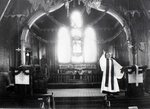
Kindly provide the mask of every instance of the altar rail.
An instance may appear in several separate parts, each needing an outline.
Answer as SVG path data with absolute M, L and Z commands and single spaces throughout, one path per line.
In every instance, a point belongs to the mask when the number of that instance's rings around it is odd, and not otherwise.
M 75 83 L 79 82 L 86 83 L 97 83 L 101 82 L 102 73 L 101 75 L 101 73 L 89 74 L 81 74 L 83 75 L 76 74 L 72 74 L 58 73 L 60 74 L 56 73 L 51 73 L 53 74 L 50 74 L 49 82 L 52 83 Z

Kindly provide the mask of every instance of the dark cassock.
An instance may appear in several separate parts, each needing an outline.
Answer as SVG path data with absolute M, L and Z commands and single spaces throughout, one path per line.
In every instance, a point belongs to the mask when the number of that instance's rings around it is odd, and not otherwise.
M 111 54 L 109 53 L 103 53 L 103 55 L 101 57 L 99 61 L 101 69 L 103 72 L 101 87 L 101 92 L 106 92 L 115 93 L 120 91 L 117 79 L 121 79 L 123 77 L 124 73 L 121 72 L 122 66 L 117 62 L 113 59 L 111 58 Z

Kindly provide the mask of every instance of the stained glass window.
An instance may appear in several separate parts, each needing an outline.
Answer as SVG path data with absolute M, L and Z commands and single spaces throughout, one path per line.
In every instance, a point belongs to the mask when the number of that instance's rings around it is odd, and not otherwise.
M 58 34 L 57 50 L 58 60 L 58 62 L 63 63 L 69 63 L 70 62 L 71 54 L 71 42 L 68 29 L 65 27 L 63 27 L 59 29 Z
M 60 28 L 58 35 L 58 45 L 57 49 L 58 57 L 58 61 L 61 63 L 93 63 L 97 61 L 97 46 L 96 35 L 94 29 L 91 27 L 87 27 L 83 30 L 82 24 L 83 26 L 82 18 L 81 14 L 79 12 L 75 11 L 71 16 L 71 27 L 69 29 L 64 27 Z

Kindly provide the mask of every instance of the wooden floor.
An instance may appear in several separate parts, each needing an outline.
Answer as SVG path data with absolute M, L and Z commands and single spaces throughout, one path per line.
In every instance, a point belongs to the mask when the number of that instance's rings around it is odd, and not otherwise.
M 105 102 L 105 99 L 106 95 L 101 93 L 100 92 L 100 88 L 72 88 L 74 89 L 68 88 L 70 89 L 48 89 L 48 94 L 53 94 L 55 101 L 55 109 L 107 109 Z M 146 93 L 145 93 L 144 97 L 133 97 L 135 98 L 126 97 L 124 91 L 121 91 L 121 93 L 118 93 L 120 94 L 108 99 L 111 103 L 111 108 L 108 109 L 128 109 L 128 107 L 138 107 L 138 109 L 150 109 L 150 94 Z M 22 102 L 18 101 L 18 99 L 14 98 L 11 97 L 11 100 L 8 96 L 8 98 L 2 99 L 0 99 L 0 108 L 38 108 L 39 106 L 39 104 L 37 100 L 31 99 L 22 100 Z
M 48 93 L 53 93 L 54 95 L 57 109 L 107 109 L 107 107 L 105 103 L 105 97 L 106 95 L 101 93 L 100 90 L 100 88 L 74 88 L 72 89 L 50 89 L 49 88 Z M 108 98 L 108 102 L 109 100 L 111 104 L 111 108 L 110 106 L 109 109 L 127 109 L 130 107 L 136 107 L 139 109 L 150 109 L 150 94 L 146 93 L 145 93 L 143 97 L 129 97 L 125 96 L 125 92 L 126 91 L 122 90 L 121 91 L 119 94 L 112 97 Z
M 102 97 L 106 95 L 104 93 L 103 95 L 100 91 L 100 88 L 75 88 L 77 89 L 74 88 L 72 89 L 48 89 L 48 93 L 53 93 L 54 97 Z
M 55 101 L 55 105 L 56 109 L 98 109 L 102 107 L 103 107 L 103 103 L 105 94 L 100 93 L 100 89 L 98 88 L 74 88 L 72 89 L 48 89 L 47 93 L 50 94 L 54 93 L 53 94 Z M 33 108 L 38 108 L 40 102 L 34 99 L 26 98 L 28 99 L 19 98 L 19 99 L 14 97 L 16 96 L 9 95 L 8 97 L 4 97 L 4 99 L 0 99 L 0 108 Z
M 102 108 L 103 109 L 104 107 L 104 100 L 105 94 L 100 93 L 100 88 L 71 88 L 67 89 L 48 89 L 48 93 L 53 93 L 53 95 L 55 99 L 55 101 L 56 109 L 98 109 Z

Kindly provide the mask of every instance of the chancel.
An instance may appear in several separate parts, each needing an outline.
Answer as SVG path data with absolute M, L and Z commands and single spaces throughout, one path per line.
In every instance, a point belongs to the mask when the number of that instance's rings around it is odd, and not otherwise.
M 52 109 L 90 109 L 123 108 L 150 108 L 150 69 L 150 55 L 150 40 L 150 30 L 149 32 L 150 18 L 149 12 L 150 6 L 150 0 L 0 0 L 0 71 L 0 108 L 29 108 Z

